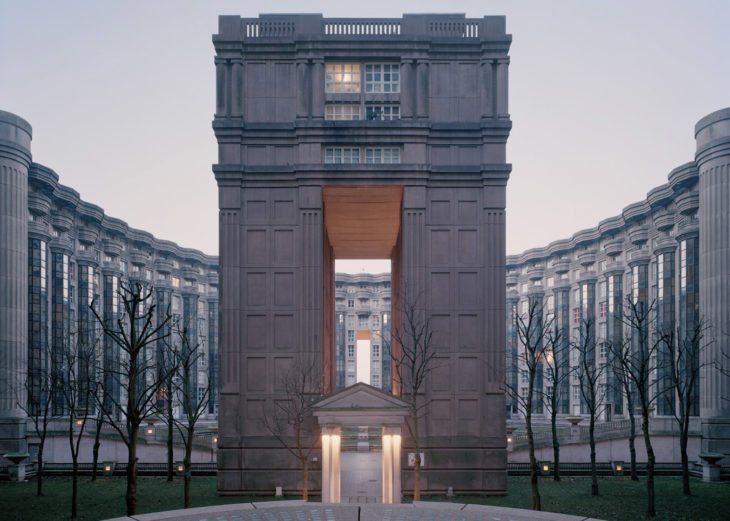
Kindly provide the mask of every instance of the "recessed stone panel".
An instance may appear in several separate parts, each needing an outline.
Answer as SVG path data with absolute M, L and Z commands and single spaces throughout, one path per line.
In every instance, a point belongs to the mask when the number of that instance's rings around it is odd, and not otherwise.
M 459 230 L 458 234 L 457 258 L 460 265 L 476 265 L 478 258 L 478 235 L 476 230 Z
M 458 431 L 460 435 L 478 435 L 479 431 L 479 409 L 478 400 L 474 399 L 459 399 L 457 405 Z
M 290 314 L 278 314 L 274 316 L 273 332 L 274 342 L 274 346 L 276 349 L 287 350 L 293 349 L 295 336 L 295 323 L 294 316 Z
M 294 359 L 293 357 L 275 357 L 274 360 L 273 389 L 277 392 L 285 391 L 285 380 L 291 369 Z
M 246 382 L 246 389 L 250 392 L 261 392 L 265 391 L 265 382 L 267 381 L 266 358 L 262 357 L 246 357 L 246 373 L 247 377 Z
M 449 264 L 451 247 L 450 240 L 450 230 L 444 230 L 432 229 L 430 232 L 430 250 L 431 264 L 434 266 L 445 266 Z
M 457 274 L 458 282 L 458 302 L 460 307 L 475 307 L 479 305 L 480 287 L 477 272 L 461 272 Z
M 480 325 L 476 314 L 462 314 L 458 316 L 458 346 L 460 351 L 474 351 L 483 348 L 480 344 L 481 335 L 480 334 Z
M 430 202 L 429 222 L 432 224 L 439 224 L 437 225 L 449 224 L 451 219 L 450 212 L 450 202 L 445 200 L 436 200 Z
M 431 274 L 431 285 L 430 304 L 432 308 L 450 308 L 450 272 L 435 272 Z
M 294 305 L 294 293 L 295 289 L 294 284 L 294 274 L 290 272 L 278 272 L 274 274 L 274 306 L 279 307 L 290 307 Z
M 266 230 L 247 230 L 245 242 L 246 255 L 246 259 L 249 266 L 262 266 L 266 264 L 267 257 Z
M 435 392 L 449 392 L 452 388 L 451 365 L 451 361 L 449 357 L 434 357 L 432 360 L 432 368 L 429 377 L 429 390 Z
M 246 330 L 247 346 L 249 350 L 264 349 L 266 346 L 267 331 L 266 324 L 266 315 L 248 315 L 246 321 Z
M 478 377 L 480 364 L 478 357 L 459 357 L 458 364 L 458 387 L 460 391 L 478 391 L 479 379 Z
M 435 314 L 431 316 L 432 345 L 436 350 L 450 350 L 450 337 L 451 339 L 450 322 L 451 318 L 450 315 L 439 315 Z
M 296 220 L 296 209 L 293 200 L 275 200 L 273 204 L 273 220 L 275 224 L 295 224 Z
M 266 273 L 262 272 L 251 272 L 246 274 L 246 304 L 250 307 L 264 307 L 266 304 L 267 289 L 266 284 Z
M 294 234 L 293 230 L 274 230 L 274 264 L 278 266 L 285 265 L 292 265 L 294 261 Z
M 478 214 L 476 201 L 466 200 L 460 200 L 457 205 L 458 211 L 458 223 L 462 225 L 473 225 L 477 224 Z
M 267 208 L 266 201 L 258 200 L 246 201 L 246 224 L 250 225 L 253 224 L 265 224 L 267 220 Z

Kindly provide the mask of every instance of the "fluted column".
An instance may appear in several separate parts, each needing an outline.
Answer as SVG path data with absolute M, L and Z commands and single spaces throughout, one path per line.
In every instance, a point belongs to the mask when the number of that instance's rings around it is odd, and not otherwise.
M 730 107 L 708 115 L 696 124 L 695 133 L 697 146 L 696 161 L 700 175 L 699 188 L 700 203 L 699 207 L 700 313 L 708 327 L 707 338 L 701 353 L 700 398 L 700 414 L 702 422 L 702 450 L 706 452 L 718 452 L 730 456 L 730 376 L 718 368 L 717 364 L 727 364 L 726 356 L 730 349 L 730 263 Z M 726 457 L 722 462 L 725 466 L 730 465 L 730 457 Z
M 509 58 L 497 60 L 496 73 L 496 109 L 497 117 L 501 119 L 509 119 L 508 102 L 508 76 Z
M 26 416 L 19 402 L 24 408 L 26 401 L 24 382 L 27 372 L 27 301 L 28 281 L 27 226 L 28 168 L 31 161 L 30 144 L 32 136 L 31 126 L 24 120 L 11 113 L 0 111 L 0 289 L 0 378 L 0 426 L 5 432 L 0 441 L 0 451 L 12 451 L 25 450 L 24 427 L 18 420 Z

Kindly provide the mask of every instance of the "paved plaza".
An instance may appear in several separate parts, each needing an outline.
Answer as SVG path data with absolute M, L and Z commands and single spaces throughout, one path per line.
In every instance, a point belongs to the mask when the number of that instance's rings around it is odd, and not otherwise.
M 298 500 L 215 506 L 138 515 L 112 519 L 107 521 L 299 521 L 600 521 L 590 518 L 562 514 L 480 505 L 468 505 L 456 503 L 430 502 L 416 502 L 402 505 L 358 504 L 345 505 L 310 503 Z

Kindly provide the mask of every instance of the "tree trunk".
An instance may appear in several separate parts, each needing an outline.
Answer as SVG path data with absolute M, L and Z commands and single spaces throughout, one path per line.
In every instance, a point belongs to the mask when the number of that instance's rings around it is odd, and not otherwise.
M 557 431 L 557 412 L 554 404 L 553 404 L 551 417 L 551 421 L 553 444 L 554 459 L 553 470 L 553 477 L 554 481 L 560 481 L 559 464 L 560 446 Z
M 528 398 L 526 401 L 526 427 L 528 439 L 528 447 L 530 463 L 530 477 L 532 497 L 532 510 L 541 510 L 541 501 L 538 486 L 538 465 L 535 456 L 535 450 L 533 434 L 531 422 L 531 410 L 532 382 L 529 386 Z
M 303 469 L 303 477 L 302 492 L 302 496 L 304 501 L 308 501 L 308 459 L 305 455 L 301 461 Z
M 127 483 L 126 497 L 127 515 L 132 516 L 136 514 L 137 498 L 137 465 L 136 450 L 138 427 L 131 427 L 130 432 L 128 450 Z
M 188 432 L 188 439 L 185 447 L 184 468 L 184 508 L 190 508 L 191 506 L 190 488 L 191 478 L 191 463 L 192 443 L 193 441 L 191 432 Z
M 71 519 L 76 519 L 78 506 L 77 507 L 78 499 L 78 454 L 72 452 L 73 463 L 72 464 L 72 484 L 71 515 Z
M 420 471 L 421 467 L 420 454 L 420 445 L 418 427 L 418 419 L 416 405 L 415 407 L 416 400 L 415 396 L 413 397 L 412 414 L 414 441 L 415 452 L 414 471 L 414 494 L 413 501 L 420 501 Z
M 168 402 L 168 413 L 167 424 L 168 428 L 167 437 L 167 481 L 169 482 L 173 481 L 174 471 L 173 435 L 173 426 L 174 420 L 173 416 L 172 403 Z
M 690 484 L 689 463 L 687 451 L 688 439 L 689 418 L 689 414 L 685 412 L 683 417 L 680 422 L 680 448 L 682 468 L 682 475 L 683 495 L 687 496 L 691 496 Z
M 633 401 L 630 392 L 627 392 L 627 400 L 628 414 L 630 422 L 629 441 L 630 463 L 631 480 L 638 481 L 635 443 L 636 433 L 636 424 L 633 409 Z
M 38 497 L 42 495 L 42 489 L 43 467 L 43 450 L 44 446 L 45 438 L 41 438 L 40 445 L 39 443 L 38 461 L 37 484 L 37 489 L 36 493 Z
M 599 493 L 597 475 L 596 463 L 595 432 L 595 412 L 591 411 L 589 427 L 590 460 L 591 462 L 591 476 L 592 480 L 591 489 L 591 494 L 598 497 Z
M 654 475 L 655 457 L 649 434 L 649 422 L 648 411 L 646 407 L 642 407 L 642 429 L 646 448 L 647 456 L 647 517 L 656 517 L 655 502 Z
M 91 481 L 95 481 L 97 476 L 97 468 L 99 455 L 100 443 L 100 434 L 103 423 L 103 419 L 97 419 L 93 449 L 93 457 L 92 474 Z

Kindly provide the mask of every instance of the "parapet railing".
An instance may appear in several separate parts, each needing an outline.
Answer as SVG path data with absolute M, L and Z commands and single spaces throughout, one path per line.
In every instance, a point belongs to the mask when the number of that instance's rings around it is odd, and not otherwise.
M 346 36 L 373 37 L 399 36 L 409 34 L 408 27 L 402 19 L 386 18 L 356 19 L 348 18 L 328 18 L 321 21 L 320 35 L 330 37 Z M 277 17 L 272 19 L 248 18 L 242 19 L 242 31 L 245 39 L 269 38 L 282 38 L 293 37 L 298 31 L 296 18 Z M 480 38 L 480 19 L 439 19 L 426 21 L 424 28 L 416 28 L 417 32 L 421 33 L 425 31 L 425 35 L 438 38 Z

